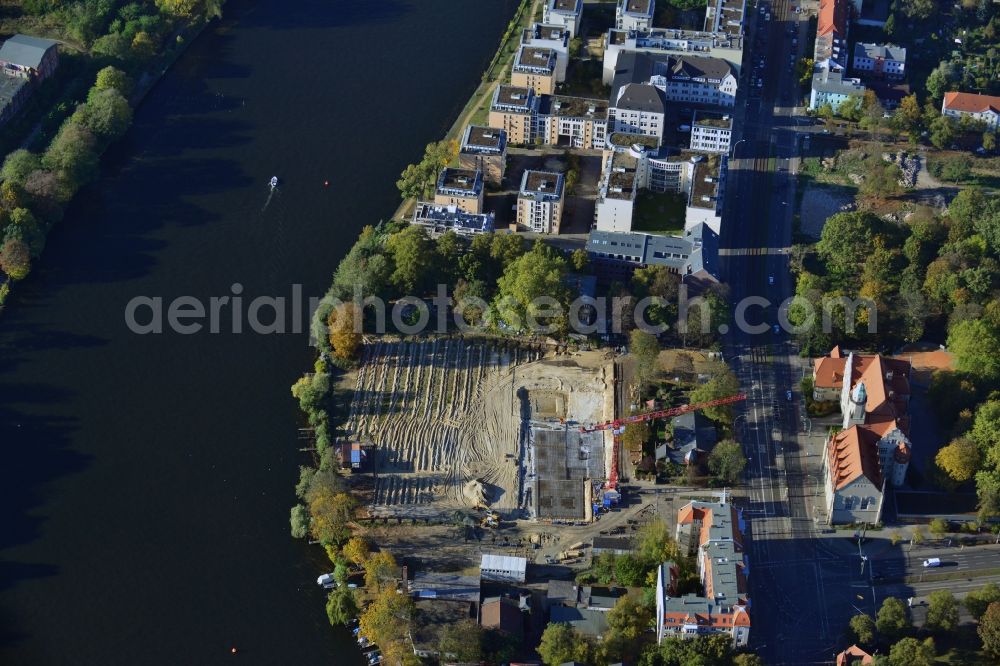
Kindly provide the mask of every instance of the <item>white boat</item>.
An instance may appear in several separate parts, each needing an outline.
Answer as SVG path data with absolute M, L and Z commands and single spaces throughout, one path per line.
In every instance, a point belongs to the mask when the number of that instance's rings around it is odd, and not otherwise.
M 279 182 L 277 177 L 273 176 L 270 180 L 270 185 L 271 189 L 273 189 L 277 187 Z
M 317 584 L 326 589 L 332 589 L 336 584 L 334 577 L 332 573 L 321 574 L 317 579 Z

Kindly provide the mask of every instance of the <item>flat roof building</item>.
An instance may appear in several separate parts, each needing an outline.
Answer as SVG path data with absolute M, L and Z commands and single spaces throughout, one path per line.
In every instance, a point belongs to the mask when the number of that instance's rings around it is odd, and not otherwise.
M 545 0 L 543 7 L 543 24 L 559 26 L 567 30 L 570 34 L 570 38 L 576 37 L 579 33 L 583 7 L 583 0 Z
M 546 25 L 542 23 L 534 23 L 533 25 L 523 30 L 521 42 L 522 46 L 527 46 L 553 49 L 557 54 L 556 66 L 556 80 L 565 82 L 569 59 L 570 32 L 561 26 Z
M 503 84 L 498 86 L 495 90 L 489 113 L 489 126 L 505 130 L 509 143 L 520 145 L 525 145 L 530 143 L 534 140 L 535 132 L 534 128 L 539 105 L 539 99 L 531 87 L 516 86 Z
M 517 198 L 517 224 L 519 228 L 539 233 L 559 234 L 565 194 L 564 177 L 561 173 L 530 170 L 526 170 L 523 175 Z
M 529 46 L 521 46 L 512 66 L 511 85 L 521 87 L 531 88 L 538 94 L 554 94 L 557 80 L 557 53 L 554 49 Z
M 483 173 L 485 181 L 490 184 L 500 186 L 505 173 L 507 154 L 507 132 L 501 128 L 476 126 L 470 125 L 466 129 L 462 139 L 458 158 L 460 167 L 464 169 L 478 169 Z
M 616 28 L 624 30 L 647 30 L 651 28 L 655 11 L 655 0 L 619 0 L 616 10 Z
M 447 167 L 441 171 L 436 185 L 434 204 L 441 206 L 454 206 L 465 212 L 477 214 L 482 213 L 484 198 L 484 193 L 482 172 L 478 170 L 455 168 Z
M 461 236 L 467 237 L 485 233 L 492 233 L 495 229 L 495 218 L 493 213 L 469 213 L 454 205 L 441 205 L 429 202 L 417 202 L 411 223 L 424 227 L 431 237 L 437 237 L 451 231 Z
M 696 111 L 692 121 L 691 128 L 690 149 L 694 151 L 700 151 L 712 153 L 728 153 L 731 143 L 733 119 L 731 115 L 704 111 Z
M 481 555 L 480 576 L 481 580 L 510 583 L 524 583 L 526 579 L 527 558 L 485 553 Z

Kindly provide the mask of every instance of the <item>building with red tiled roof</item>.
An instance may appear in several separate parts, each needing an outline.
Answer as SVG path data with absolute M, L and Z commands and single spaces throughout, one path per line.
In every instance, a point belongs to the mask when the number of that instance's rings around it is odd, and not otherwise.
M 840 653 L 836 657 L 836 666 L 862 666 L 874 663 L 874 657 L 856 645 L 852 645 Z
M 816 68 L 845 71 L 848 58 L 847 48 L 848 22 L 850 7 L 850 0 L 820 0 L 820 4 L 817 22 L 817 32 L 814 51 L 814 64 Z
M 814 360 L 814 401 L 838 401 L 843 419 L 841 431 L 833 435 L 828 443 L 824 459 L 826 496 L 829 523 L 879 521 L 885 484 L 900 486 L 904 481 L 910 458 L 908 403 L 910 396 L 910 363 L 904 360 L 887 358 L 878 354 L 870 355 L 843 352 L 838 345 L 827 357 Z
M 677 534 L 679 545 L 697 556 L 700 578 L 704 591 L 703 595 L 690 594 L 680 597 L 673 596 L 676 570 L 672 563 L 665 563 L 658 568 L 656 593 L 657 607 L 657 639 L 660 643 L 665 637 L 674 636 L 685 638 L 714 633 L 727 633 L 737 647 L 747 645 L 751 623 L 748 611 L 749 605 L 747 566 L 743 536 L 742 519 L 738 510 L 724 502 L 715 503 L 692 501 L 678 511 Z
M 1000 97 L 961 92 L 947 92 L 944 96 L 942 107 L 942 115 L 959 118 L 964 117 L 970 117 L 979 121 L 985 122 L 988 127 L 995 129 L 1000 125 Z

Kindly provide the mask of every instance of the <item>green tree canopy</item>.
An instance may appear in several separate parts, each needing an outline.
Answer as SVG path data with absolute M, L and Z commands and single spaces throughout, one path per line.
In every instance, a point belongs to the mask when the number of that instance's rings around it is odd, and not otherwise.
M 0 170 L 0 177 L 6 182 L 10 182 L 23 185 L 26 180 L 31 173 L 41 168 L 41 160 L 40 156 L 25 149 L 18 149 L 8 154 L 3 163 L 3 166 Z
M 957 628 L 959 621 L 959 605 L 950 590 L 935 590 L 928 596 L 928 606 L 925 627 L 932 632 L 941 633 L 951 633 Z
M 424 291 L 432 266 L 429 260 L 433 255 L 434 247 L 425 230 L 421 226 L 411 225 L 388 238 L 386 246 L 394 267 L 391 277 L 392 282 L 403 295 L 415 295 Z
M 989 606 L 995 602 L 1000 601 L 1000 586 L 990 581 L 978 590 L 974 590 L 968 593 L 963 602 L 966 608 L 976 621 L 980 621 Z
M 892 642 L 906 635 L 912 628 L 908 610 L 904 602 L 896 597 L 886 597 L 876 615 L 876 626 L 878 633 Z
M 708 467 L 716 477 L 725 483 L 731 485 L 736 484 L 747 464 L 747 459 L 740 444 L 733 440 L 727 439 L 717 444 L 708 457 Z
M 933 666 L 936 660 L 936 651 L 933 638 L 928 638 L 922 642 L 914 638 L 903 638 L 894 644 L 890 650 L 889 659 L 890 666 Z
M 1000 601 L 994 601 L 987 608 L 979 620 L 977 631 L 982 643 L 984 651 L 991 657 L 996 660 L 1000 660 Z
M 590 639 L 576 631 L 571 625 L 563 623 L 550 623 L 546 627 L 542 635 L 537 651 L 543 662 L 548 666 L 558 666 L 566 662 L 575 661 L 587 663 L 593 649 L 593 645 Z
M 868 614 L 857 614 L 852 617 L 849 623 L 850 631 L 855 642 L 862 645 L 869 646 L 873 645 L 875 636 L 875 622 Z
M 527 332 L 531 323 L 529 317 L 533 318 L 539 326 L 552 328 L 551 334 L 560 334 L 566 330 L 569 293 L 564 281 L 567 270 L 566 261 L 555 251 L 538 242 L 531 251 L 520 256 L 508 265 L 498 283 L 498 290 L 495 302 L 495 313 L 498 318 L 497 325 L 515 332 Z M 558 314 L 547 316 L 555 304 Z

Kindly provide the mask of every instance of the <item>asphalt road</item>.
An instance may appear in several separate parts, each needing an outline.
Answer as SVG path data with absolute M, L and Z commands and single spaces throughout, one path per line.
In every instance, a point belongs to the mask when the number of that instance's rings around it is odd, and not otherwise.
M 813 513 L 818 484 L 818 456 L 806 457 L 799 440 L 798 383 L 802 370 L 786 332 L 772 328 L 779 322 L 778 304 L 794 292 L 784 249 L 791 244 L 797 156 L 806 131 L 823 131 L 800 121 L 793 106 L 800 95 L 791 62 L 812 46 L 805 45 L 806 21 L 792 10 L 797 3 L 779 0 L 761 3 L 771 20 L 752 7 L 750 50 L 746 51 L 741 89 L 750 93 L 737 102 L 736 121 L 743 134 L 734 138 L 726 191 L 727 219 L 723 229 L 722 247 L 731 250 L 722 260 L 722 274 L 730 287 L 736 326 L 727 335 L 724 354 L 737 373 L 748 399 L 736 417 L 736 429 L 749 460 L 747 476 L 751 496 L 746 514 L 750 532 L 751 646 L 769 664 L 797 664 L 827 662 L 836 650 L 849 617 L 858 611 L 873 612 L 876 601 L 868 575 L 848 539 L 819 538 Z M 752 304 L 744 313 L 747 326 L 741 327 L 741 304 L 751 297 L 766 299 L 767 304 Z M 771 247 L 769 252 L 758 254 L 741 252 Z M 792 30 L 799 43 L 792 48 Z

